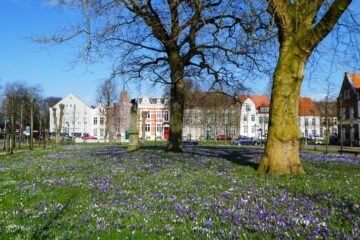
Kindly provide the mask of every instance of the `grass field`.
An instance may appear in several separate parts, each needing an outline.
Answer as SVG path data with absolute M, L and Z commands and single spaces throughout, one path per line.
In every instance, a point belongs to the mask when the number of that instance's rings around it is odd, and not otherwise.
M 235 147 L 187 147 L 185 153 L 179 154 L 164 152 L 160 147 L 146 146 L 139 153 L 127 154 L 125 146 L 84 144 L 51 149 L 41 150 L 0 157 L 0 239 L 75 239 L 79 238 L 100 239 L 265 239 L 273 238 L 284 239 L 294 238 L 301 239 L 323 238 L 328 239 L 357 239 L 360 234 L 360 158 L 312 153 L 305 153 L 301 155 L 307 175 L 277 177 L 259 174 L 255 171 L 262 149 Z

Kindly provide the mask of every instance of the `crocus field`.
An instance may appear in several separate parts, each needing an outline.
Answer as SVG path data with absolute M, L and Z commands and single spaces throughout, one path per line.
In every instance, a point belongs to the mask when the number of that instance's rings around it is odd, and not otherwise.
M 301 157 L 307 174 L 294 176 L 273 176 L 258 174 L 255 170 L 263 150 L 256 148 L 232 147 L 187 147 L 185 153 L 171 153 L 163 151 L 160 147 L 147 146 L 137 153 L 127 153 L 126 147 L 113 145 L 93 145 L 89 144 L 60 147 L 56 149 L 39 150 L 0 157 L 0 239 L 165 239 L 338 239 L 359 239 L 360 232 L 360 158 L 347 156 L 326 155 L 319 153 L 302 153 Z

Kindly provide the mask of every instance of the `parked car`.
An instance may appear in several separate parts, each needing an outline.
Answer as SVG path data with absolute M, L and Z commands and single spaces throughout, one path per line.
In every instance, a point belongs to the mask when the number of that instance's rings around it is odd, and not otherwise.
M 93 136 L 83 136 L 82 139 L 85 140 L 97 140 L 97 138 Z
M 335 145 L 339 144 L 339 139 L 337 135 L 332 135 L 334 136 L 330 136 L 329 141 L 331 145 Z
M 232 138 L 230 136 L 226 135 L 218 135 L 216 139 L 217 140 L 231 140 Z
M 190 139 L 186 137 L 183 137 L 182 141 L 183 145 L 198 145 L 198 140 L 194 139 Z
M 258 140 L 251 138 L 243 136 L 237 138 L 232 140 L 232 143 L 238 145 L 257 145 L 259 144 L 259 140 Z

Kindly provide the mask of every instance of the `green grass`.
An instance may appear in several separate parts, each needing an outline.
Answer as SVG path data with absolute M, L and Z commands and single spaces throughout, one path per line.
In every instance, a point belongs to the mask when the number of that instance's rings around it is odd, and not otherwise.
M 320 229 L 316 236 L 332 238 L 355 238 L 359 230 L 360 176 L 359 164 L 308 162 L 303 163 L 308 175 L 285 176 L 281 177 L 258 174 L 253 167 L 240 163 L 235 163 L 218 155 L 210 155 L 196 148 L 187 153 L 179 154 L 164 152 L 161 147 L 152 149 L 148 148 L 136 153 L 126 153 L 126 147 L 115 145 L 104 145 L 84 144 L 36 151 L 0 157 L 0 239 L 68 239 L 72 238 L 109 239 L 198 239 L 261 238 L 265 239 L 281 237 L 277 234 L 297 238 L 315 236 L 316 228 Z M 245 159 L 248 153 L 246 148 L 232 148 L 239 152 L 240 160 Z M 258 152 L 253 152 L 251 156 L 257 156 Z M 284 227 L 280 221 L 286 222 Z

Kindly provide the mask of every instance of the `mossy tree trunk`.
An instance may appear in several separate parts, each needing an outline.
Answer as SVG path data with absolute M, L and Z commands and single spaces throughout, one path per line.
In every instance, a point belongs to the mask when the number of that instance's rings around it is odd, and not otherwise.
M 270 118 L 268 129 L 268 139 L 266 145 L 265 152 L 261 160 L 258 171 L 276 174 L 305 173 L 301 164 L 299 156 L 299 140 L 301 136 L 301 132 L 298 125 L 298 106 L 301 84 L 304 74 L 306 58 L 302 58 L 296 57 L 293 53 L 296 49 L 292 48 L 291 50 L 286 48 L 282 50 L 274 76 L 274 82 L 272 90 Z
M 280 54 L 276 69 L 273 78 L 272 94 L 270 114 L 270 119 L 268 129 L 268 138 L 265 149 L 265 152 L 261 159 L 258 169 L 259 172 L 281 175 L 285 174 L 304 173 L 299 156 L 299 141 L 301 134 L 297 123 L 298 113 L 298 105 L 302 80 L 304 77 L 304 71 L 307 60 L 318 43 L 323 40 L 332 29 L 342 14 L 351 2 L 351 0 L 335 0 L 329 7 L 326 13 L 318 20 L 320 8 L 327 2 L 324 0 L 312 1 L 295 1 L 269 0 L 269 11 L 274 16 L 276 24 L 278 28 L 278 35 L 280 46 Z
M 170 55 L 170 75 L 171 79 L 170 102 L 170 127 L 169 138 L 167 148 L 168 151 L 179 152 L 183 151 L 182 139 L 183 121 L 184 108 L 185 100 L 185 91 L 184 70 L 184 65 L 178 53 Z

